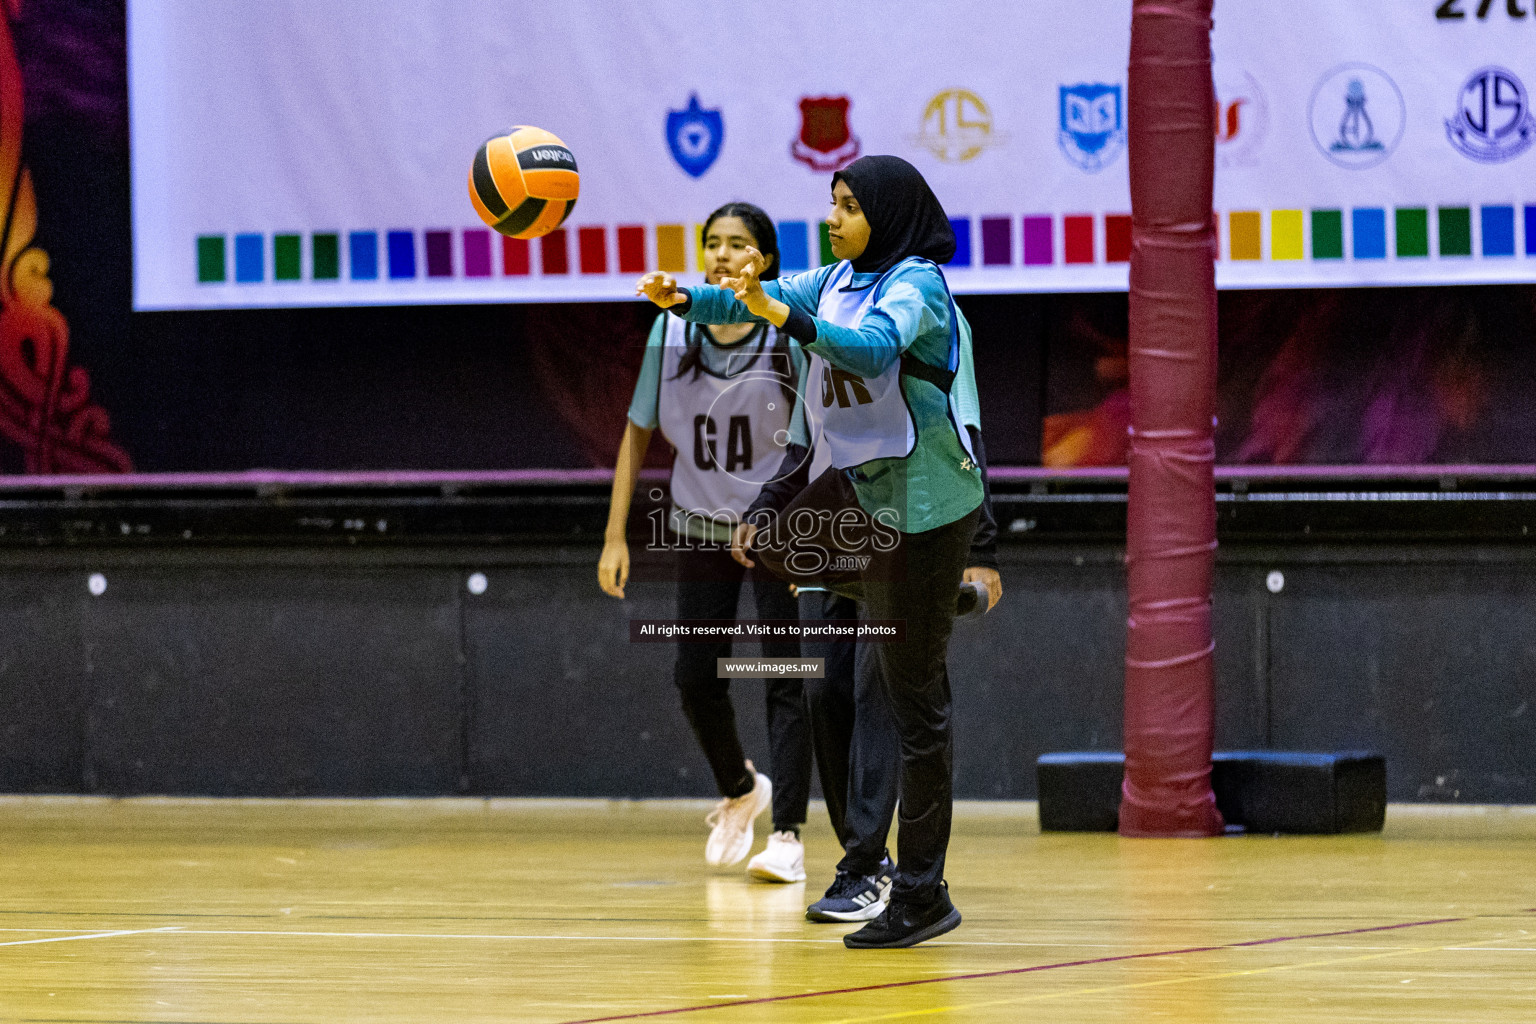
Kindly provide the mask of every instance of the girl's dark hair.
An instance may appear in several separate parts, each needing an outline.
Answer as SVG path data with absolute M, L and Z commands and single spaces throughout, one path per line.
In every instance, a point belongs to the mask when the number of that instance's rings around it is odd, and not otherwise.
M 723 217 L 736 217 L 744 222 L 756 242 L 755 248 L 766 257 L 771 257 L 770 266 L 759 276 L 763 281 L 778 278 L 780 257 L 775 225 L 764 210 L 753 204 L 742 202 L 730 202 L 712 212 L 704 223 L 702 234 L 706 239 L 714 221 Z
M 711 213 L 704 223 L 701 240 L 707 238 L 712 224 L 718 219 L 724 217 L 738 217 L 746 226 L 756 243 L 754 247 L 766 257 L 772 257 L 768 267 L 760 276 L 761 281 L 779 277 L 780 256 L 775 225 L 765 211 L 753 204 L 742 202 L 731 202 L 720 207 Z M 781 335 L 770 357 L 773 372 L 782 377 L 781 367 L 790 375 L 781 383 L 792 408 L 794 397 L 794 385 L 787 343 Z M 695 379 L 702 371 L 702 346 L 694 340 L 691 331 L 688 346 L 681 358 L 674 379 L 680 379 L 689 372 Z

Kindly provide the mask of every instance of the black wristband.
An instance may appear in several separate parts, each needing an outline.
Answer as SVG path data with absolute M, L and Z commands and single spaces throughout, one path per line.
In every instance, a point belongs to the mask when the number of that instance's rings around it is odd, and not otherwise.
M 692 304 L 692 298 L 691 291 L 687 288 L 678 288 L 675 290 L 685 296 L 684 301 L 669 307 L 667 311 L 680 317 L 690 309 Z
M 817 339 L 817 331 L 814 318 L 800 311 L 791 308 L 784 324 L 781 329 L 792 338 L 804 345 L 814 343 Z

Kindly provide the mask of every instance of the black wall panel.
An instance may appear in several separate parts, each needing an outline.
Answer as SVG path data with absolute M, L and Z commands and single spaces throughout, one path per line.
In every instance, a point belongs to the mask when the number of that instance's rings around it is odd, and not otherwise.
M 1309 566 L 1288 570 L 1285 591 L 1271 597 L 1274 746 L 1314 749 L 1373 748 L 1386 755 L 1390 796 L 1394 799 L 1508 803 L 1536 803 L 1536 578 L 1529 564 L 1452 564 Z
M 957 790 L 973 798 L 1018 798 L 1035 795 L 1035 760 L 1042 752 L 1121 749 L 1126 601 L 1121 550 L 1109 548 L 1031 555 L 1020 549 L 1005 549 L 1005 600 L 980 623 L 958 623 L 951 645 L 951 675 L 955 693 Z M 1216 745 L 1223 748 L 1264 747 L 1268 711 L 1259 655 L 1265 572 L 1245 566 L 1230 566 L 1217 573 L 1213 625 L 1217 638 Z
M 1213 629 L 1216 637 L 1215 668 L 1217 682 L 1215 744 L 1222 750 L 1268 747 L 1268 679 L 1265 614 L 1265 568 L 1231 563 L 1218 566 L 1213 592 Z
M 0 607 L 13 625 L 0 639 L 0 791 L 267 795 L 453 794 L 636 797 L 712 797 L 713 783 L 677 703 L 670 644 L 630 644 L 628 620 L 673 615 L 671 584 L 632 581 L 625 602 L 603 596 L 594 583 L 595 546 L 538 544 L 451 548 L 407 544 L 385 548 L 308 550 L 226 546 L 172 551 L 13 550 L 0 556 Z M 1400 547 L 1227 545 L 1219 556 L 1215 605 L 1218 747 L 1308 750 L 1372 748 L 1386 755 L 1392 800 L 1536 803 L 1536 568 L 1524 546 Z M 981 623 L 958 623 L 950 655 L 956 719 L 956 795 L 965 798 L 1033 798 L 1035 757 L 1048 751 L 1120 749 L 1125 603 L 1120 548 L 1106 544 L 1002 545 L 1005 598 Z M 767 762 L 761 681 L 731 684 L 747 753 Z M 86 579 L 97 570 L 108 579 L 105 594 L 89 596 Z M 477 570 L 488 578 L 485 593 L 471 594 L 465 582 Z M 1278 593 L 1265 586 L 1271 569 L 1285 574 Z
M 273 796 L 452 793 L 460 787 L 462 698 L 456 577 L 445 570 L 237 565 L 172 569 L 128 568 L 107 570 L 108 590 L 85 605 L 84 654 L 91 695 L 86 724 L 88 785 L 103 792 Z
M 0 614 L 7 626 L 0 633 L 0 785 L 9 792 L 77 792 L 83 788 L 83 706 L 86 687 L 80 628 L 80 609 L 88 597 L 84 574 L 51 571 L 0 574 Z
M 529 555 L 522 563 L 484 569 L 488 587 L 482 596 L 466 596 L 464 625 L 469 687 L 473 695 L 468 744 L 472 791 L 488 795 L 697 797 L 716 795 L 709 769 L 682 714 L 672 675 L 673 645 L 628 642 L 630 618 L 674 618 L 674 593 L 671 584 L 630 582 L 623 602 L 603 594 L 596 585 L 596 552 L 585 548 Z M 743 747 L 764 771 L 768 770 L 763 681 L 745 680 L 730 683 Z M 749 588 L 744 587 L 739 610 L 745 617 L 754 615 Z M 736 645 L 738 654 L 757 654 L 756 643 Z
M 1125 608 L 1123 573 L 1117 552 L 1103 551 L 1050 560 L 1016 560 L 1003 549 L 1005 594 L 1001 603 L 980 622 L 958 622 L 951 641 L 950 673 L 955 697 L 956 792 L 975 798 L 1014 798 L 1034 791 L 1035 757 L 1054 749 L 1118 749 L 1120 745 Z

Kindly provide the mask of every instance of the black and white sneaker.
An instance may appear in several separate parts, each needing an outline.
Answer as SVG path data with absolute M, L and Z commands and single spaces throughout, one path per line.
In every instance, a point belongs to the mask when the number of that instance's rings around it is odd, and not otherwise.
M 807 920 L 824 923 L 855 922 L 873 920 L 886 909 L 892 882 L 893 864 L 886 857 L 876 875 L 862 876 L 840 871 L 822 898 L 806 909 Z

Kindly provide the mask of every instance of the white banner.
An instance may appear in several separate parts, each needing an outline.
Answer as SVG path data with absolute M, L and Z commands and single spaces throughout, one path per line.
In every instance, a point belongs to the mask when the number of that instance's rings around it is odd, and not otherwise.
M 961 249 L 947 276 L 959 292 L 1124 290 L 1130 235 L 1125 123 L 1130 0 L 876 2 L 780 0 L 774 3 L 447 0 L 129 0 L 136 309 L 627 298 L 638 273 L 655 267 L 697 274 L 697 226 L 716 205 L 741 198 L 762 205 L 778 223 L 786 270 L 818 265 L 831 170 L 864 153 L 897 153 L 920 167 L 955 222 Z M 1216 17 L 1218 283 L 1226 288 L 1536 281 L 1536 0 L 1390 0 L 1375 2 L 1219 2 Z M 531 244 L 506 242 L 480 225 L 467 197 L 467 172 L 478 144 L 514 124 L 536 124 L 563 138 L 581 167 L 581 199 L 562 230 Z

